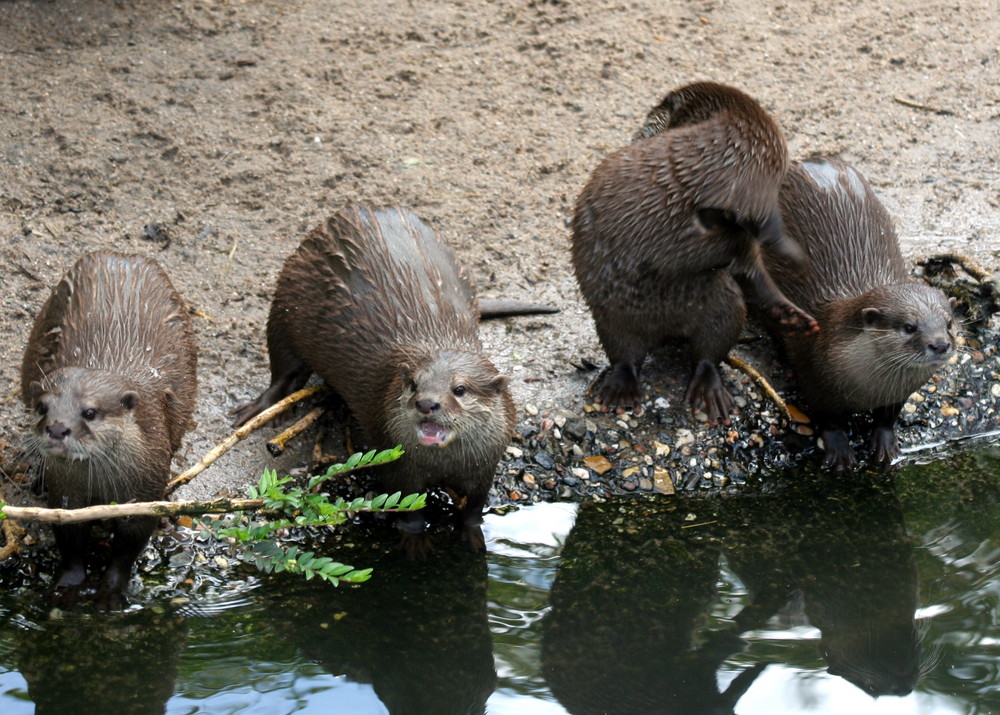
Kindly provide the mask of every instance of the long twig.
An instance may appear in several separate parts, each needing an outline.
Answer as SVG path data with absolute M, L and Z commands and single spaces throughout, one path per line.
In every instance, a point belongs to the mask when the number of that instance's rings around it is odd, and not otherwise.
M 901 97 L 894 95 L 893 100 L 902 105 L 912 108 L 924 111 L 932 112 L 939 115 L 947 116 L 951 116 L 955 113 L 950 110 L 934 107 Z
M 747 375 L 762 388 L 769 397 L 784 414 L 789 421 L 798 423 L 809 422 L 808 418 L 800 412 L 789 406 L 758 370 L 736 356 L 728 356 L 726 359 L 729 364 Z
M 266 447 L 269 453 L 276 457 L 282 454 L 288 441 L 289 441 L 313 424 L 326 410 L 322 407 L 316 407 L 287 429 L 266 443 Z
M 144 502 L 110 505 L 101 505 L 76 509 L 53 509 L 41 507 L 26 507 L 4 506 L 1 511 L 11 520 L 26 522 L 42 522 L 62 524 L 136 516 L 162 516 L 197 515 L 238 511 L 263 511 L 263 499 L 237 499 L 221 498 L 208 501 L 194 501 L 172 502 L 166 501 Z
M 195 465 L 170 481 L 167 485 L 165 494 L 169 495 L 181 486 L 189 482 L 239 442 L 245 439 L 252 433 L 268 422 L 286 411 L 294 404 L 304 399 L 327 389 L 324 385 L 305 388 L 293 393 L 259 414 L 238 429 L 231 435 L 214 447 Z
M 924 265 L 928 265 L 932 263 L 949 263 L 958 265 L 970 276 L 980 282 L 986 282 L 994 279 L 993 274 L 971 258 L 961 253 L 952 252 L 952 253 L 937 254 L 929 257 L 920 263 Z

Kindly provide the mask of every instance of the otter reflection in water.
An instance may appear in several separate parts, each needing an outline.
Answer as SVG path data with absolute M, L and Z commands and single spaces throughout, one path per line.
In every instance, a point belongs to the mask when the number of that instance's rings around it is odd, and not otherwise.
M 920 670 L 919 636 L 915 628 L 916 568 L 898 502 L 886 486 L 815 483 L 794 485 L 777 496 L 743 495 L 723 500 L 638 500 L 583 507 L 566 543 L 543 630 L 542 670 L 555 697 L 572 713 L 729 713 L 770 661 L 754 657 L 753 650 L 739 654 L 739 663 L 752 663 L 722 691 L 717 685 L 722 664 L 746 647 L 739 635 L 761 627 L 800 595 L 806 619 L 823 633 L 818 646 L 831 674 L 841 676 L 871 695 L 903 695 L 914 689 Z M 724 557 L 749 590 L 749 601 L 727 628 L 709 631 L 702 627 L 716 598 L 720 556 Z

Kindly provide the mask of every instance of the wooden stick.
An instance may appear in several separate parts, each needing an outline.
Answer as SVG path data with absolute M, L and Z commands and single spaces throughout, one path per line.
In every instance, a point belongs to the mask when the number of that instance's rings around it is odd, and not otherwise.
M 936 262 L 945 262 L 959 265 L 966 273 L 980 282 L 986 282 L 994 279 L 993 274 L 973 260 L 973 259 L 960 253 L 946 253 L 932 256 L 920 262 L 924 265 Z
M 919 110 L 932 112 L 944 116 L 951 116 L 954 114 L 951 110 L 936 108 L 897 96 L 893 96 L 893 100 L 902 105 Z
M 267 450 L 275 457 L 279 456 L 284 452 L 287 442 L 291 440 L 313 424 L 326 410 L 322 407 L 316 407 L 287 429 L 266 443 Z
M 43 522 L 57 524 L 66 524 L 135 516 L 159 516 L 200 515 L 210 513 L 223 513 L 237 511 L 263 511 L 263 499 L 237 499 L 221 498 L 208 501 L 190 501 L 178 502 L 160 501 L 94 506 L 76 509 L 54 509 L 39 507 L 18 507 L 7 505 L 0 510 L 7 516 L 7 520 L 15 520 L 25 522 Z M 276 515 L 282 512 L 273 511 Z
M 725 359 L 731 366 L 743 372 L 759 385 L 783 413 L 790 422 L 803 423 L 809 421 L 807 417 L 797 410 L 795 410 L 798 414 L 792 413 L 792 409 L 770 384 L 762 374 L 749 364 L 737 357 L 733 356 L 729 356 Z
M 286 411 L 294 404 L 310 396 L 326 390 L 326 386 L 321 385 L 303 389 L 293 393 L 257 415 L 212 449 L 195 465 L 168 482 L 165 492 L 168 495 L 193 479 L 239 442 L 245 439 L 252 433 L 268 422 Z

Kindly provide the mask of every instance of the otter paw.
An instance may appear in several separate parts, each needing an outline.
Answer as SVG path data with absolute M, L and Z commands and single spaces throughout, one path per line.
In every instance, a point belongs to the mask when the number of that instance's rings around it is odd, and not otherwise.
M 480 525 L 476 524 L 467 524 L 463 526 L 462 534 L 462 538 L 467 544 L 471 552 L 476 553 L 481 552 L 486 550 L 486 542 Z
M 616 363 L 606 370 L 599 379 L 599 384 L 595 401 L 601 404 L 603 408 L 610 410 L 619 409 L 627 410 L 640 408 L 643 397 L 637 373 L 631 365 L 624 363 Z
M 427 533 L 413 534 L 403 532 L 397 548 L 410 560 L 426 561 L 429 556 L 435 553 L 435 549 L 432 538 Z
M 725 425 L 731 424 L 729 417 L 735 410 L 735 403 L 729 392 L 723 387 L 719 373 L 715 366 L 703 360 L 698 365 L 685 393 L 685 398 L 695 413 L 703 412 L 712 424 L 721 423 Z
M 896 435 L 892 427 L 877 427 L 873 430 L 869 444 L 870 449 L 874 459 L 880 466 L 885 467 L 889 466 L 901 453 Z
M 824 430 L 821 434 L 824 444 L 824 453 L 823 466 L 828 467 L 838 474 L 855 470 L 858 465 L 858 459 L 853 449 L 850 445 L 846 432 L 842 430 Z
M 790 303 L 777 303 L 771 307 L 770 311 L 772 318 L 785 327 L 787 334 L 793 335 L 795 334 L 810 335 L 820 332 L 820 325 L 812 316 Z

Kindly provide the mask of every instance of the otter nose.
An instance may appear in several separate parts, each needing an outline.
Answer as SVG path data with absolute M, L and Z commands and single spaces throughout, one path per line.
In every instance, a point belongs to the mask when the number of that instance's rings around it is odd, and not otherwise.
M 416 407 L 419 412 L 423 414 L 430 414 L 436 411 L 440 408 L 440 403 L 432 400 L 418 400 L 416 403 Z
M 72 430 L 67 426 L 61 423 L 55 423 L 50 425 L 46 426 L 46 431 L 50 437 L 57 440 L 61 440 L 69 436 Z
M 928 350 L 933 354 L 938 356 L 943 355 L 949 351 L 951 347 L 950 341 L 941 340 L 933 343 L 928 344 Z

